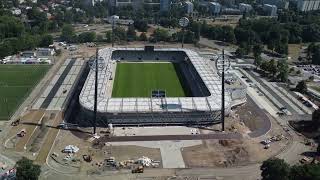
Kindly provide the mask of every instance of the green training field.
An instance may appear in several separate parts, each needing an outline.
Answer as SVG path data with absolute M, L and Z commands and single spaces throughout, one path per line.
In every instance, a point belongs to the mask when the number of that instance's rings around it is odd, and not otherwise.
M 188 95 L 187 91 L 183 87 L 182 77 L 179 73 L 179 69 L 177 64 L 169 63 L 117 63 L 116 74 L 113 86 L 112 97 L 151 97 L 151 91 L 159 89 L 161 90 L 165 90 L 168 97 L 184 97 Z
M 46 65 L 0 65 L 0 120 L 7 120 L 15 111 L 19 104 L 23 102 L 24 98 L 30 93 L 33 88 L 37 83 L 46 73 L 50 66 Z

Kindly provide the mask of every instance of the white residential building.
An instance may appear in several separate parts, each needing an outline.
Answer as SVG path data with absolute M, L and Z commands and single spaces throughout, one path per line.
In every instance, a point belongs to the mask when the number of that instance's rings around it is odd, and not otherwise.
M 277 16 L 277 6 L 268 4 L 264 4 L 263 7 L 263 9 L 267 16 Z
M 311 11 L 320 9 L 320 0 L 298 0 L 297 3 L 297 8 L 299 11 L 303 11 L 303 12 L 307 11 Z

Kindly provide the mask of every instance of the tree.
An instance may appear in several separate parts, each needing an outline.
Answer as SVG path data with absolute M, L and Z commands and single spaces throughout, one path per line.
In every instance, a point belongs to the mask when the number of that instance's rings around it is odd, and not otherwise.
M 279 72 L 278 76 L 278 80 L 279 79 L 281 80 L 279 81 L 286 82 L 288 78 L 289 68 L 288 64 L 286 60 L 279 60 L 277 66 Z
M 3 38 L 18 37 L 22 36 L 25 31 L 25 28 L 23 24 L 20 20 L 15 17 L 7 16 L 0 16 L 0 25 L 1 23 L 0 30 L 0 40 L 5 39 Z
M 307 59 L 310 61 L 312 58 L 313 53 L 315 48 L 316 48 L 316 44 L 313 42 L 309 44 L 306 51 L 307 51 Z
M 244 48 L 240 47 L 238 47 L 235 53 L 236 53 L 237 56 L 241 58 L 242 57 L 246 54 L 246 52 Z
M 299 92 L 302 93 L 306 93 L 307 91 L 307 85 L 305 81 L 303 80 L 299 82 L 298 83 L 295 89 Z
M 257 45 L 254 45 L 252 49 L 254 57 L 256 58 L 256 57 L 260 56 L 263 50 L 263 45 L 259 44 L 255 44 Z
M 52 44 L 53 44 L 53 37 L 51 35 L 47 34 L 48 35 L 43 35 L 40 42 L 40 46 L 43 47 L 47 47 Z
M 272 76 L 275 76 L 278 70 L 277 65 L 274 59 L 273 59 L 269 61 L 268 64 L 267 71 L 271 73 Z
M 312 60 L 311 58 L 312 64 L 319 65 L 320 65 L 320 45 L 319 44 L 315 46 L 312 53 Z
M 76 40 L 76 35 L 74 31 L 74 27 L 73 29 L 72 25 L 68 24 L 65 24 L 62 28 L 62 32 L 60 37 L 62 41 L 73 42 L 77 41 Z
M 227 42 L 234 43 L 236 40 L 233 28 L 230 26 L 222 26 L 222 37 L 220 39 Z
M 136 34 L 134 26 L 130 24 L 128 27 L 127 33 L 127 37 L 129 41 L 137 39 L 136 38 Z
M 188 30 L 184 32 L 184 43 L 194 43 L 196 42 L 195 33 L 189 30 Z M 172 36 L 173 40 L 180 42 L 182 41 L 183 33 L 181 30 L 180 32 L 176 33 L 175 32 Z
M 289 177 L 290 167 L 284 160 L 276 158 L 272 159 L 269 159 L 263 162 L 263 163 L 260 168 L 262 172 L 261 171 L 262 180 L 289 180 Z
M 165 29 L 163 29 L 157 28 L 152 35 L 152 36 L 156 42 L 159 41 L 168 41 L 170 38 L 169 31 Z
M 41 172 L 41 167 L 38 165 L 33 164 L 33 161 L 28 159 L 24 157 L 23 158 L 18 161 L 17 160 L 16 167 L 17 171 L 16 176 L 17 176 L 17 180 L 37 180 Z
M 139 38 L 141 42 L 142 41 L 147 41 L 148 39 L 146 33 L 141 33 Z
M 89 42 L 94 42 L 96 38 L 96 33 L 94 32 L 84 32 L 80 34 L 79 33 L 77 40 L 78 38 L 78 42 L 82 43 Z
M 112 39 L 112 32 L 110 30 L 106 32 L 106 42 L 111 43 Z
M 312 114 L 312 124 L 315 129 L 318 129 L 320 126 L 320 109 L 316 109 L 318 110 L 314 110 L 314 112 Z
M 145 32 L 148 30 L 148 24 L 146 20 L 141 20 L 137 19 L 135 20 L 134 21 L 134 26 L 138 31 Z
M 120 41 L 118 40 L 126 41 L 127 39 L 127 34 L 126 30 L 122 27 L 116 26 L 118 27 L 114 28 L 114 34 L 113 32 L 114 36 L 114 40 L 116 41 L 116 40 Z
M 320 165 L 316 164 L 307 164 L 303 165 L 299 165 L 301 166 L 296 165 L 291 167 L 290 174 L 290 179 L 293 180 L 315 180 L 320 178 Z
M 255 56 L 254 60 L 254 64 L 255 64 L 257 68 L 261 66 L 262 62 L 262 60 L 261 56 Z
M 289 33 L 289 43 L 301 43 L 302 39 L 302 26 L 300 24 L 296 23 L 288 23 L 284 25 L 284 27 Z
M 305 26 L 302 31 L 302 38 L 304 42 L 316 42 L 320 41 L 320 26 L 317 24 L 309 24 Z

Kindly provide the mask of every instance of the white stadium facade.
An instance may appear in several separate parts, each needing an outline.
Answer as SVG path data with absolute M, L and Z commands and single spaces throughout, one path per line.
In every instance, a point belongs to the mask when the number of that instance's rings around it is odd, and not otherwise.
M 111 123 L 116 126 L 133 126 L 156 125 L 206 125 L 220 123 L 221 101 L 221 79 L 214 68 L 202 57 L 196 52 L 190 49 L 172 48 L 162 48 L 149 50 L 146 48 L 107 48 L 99 50 L 98 86 L 97 107 L 97 126 L 106 126 Z M 152 97 L 142 98 L 135 97 L 129 98 L 114 98 L 111 96 L 113 80 L 111 77 L 115 75 L 116 66 L 120 61 L 145 62 L 153 62 L 160 61 L 160 59 L 175 62 L 181 62 L 183 65 L 182 72 L 192 92 L 193 97 L 172 97 L 156 98 Z M 79 97 L 81 120 L 80 125 L 88 126 L 92 125 L 92 119 L 94 112 L 95 73 L 95 71 L 93 67 L 89 73 Z M 225 92 L 225 113 L 228 114 L 234 104 L 232 98 L 232 92 Z M 235 90 L 237 99 L 245 99 L 246 95 L 246 88 L 242 90 Z

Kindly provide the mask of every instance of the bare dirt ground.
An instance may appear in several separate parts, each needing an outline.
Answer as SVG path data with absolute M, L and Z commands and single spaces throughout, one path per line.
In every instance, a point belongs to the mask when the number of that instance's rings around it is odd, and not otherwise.
M 247 104 L 238 107 L 231 117 L 226 118 L 226 131 L 235 131 L 243 134 L 244 138 L 240 140 L 204 140 L 202 145 L 184 148 L 182 152 L 186 166 L 189 167 L 229 167 L 249 164 L 252 163 L 261 162 L 266 159 L 279 153 L 290 141 L 286 138 L 287 134 L 283 131 L 282 127 L 277 124 L 275 120 L 271 118 L 272 128 L 267 134 L 257 138 L 251 138 L 247 133 L 260 129 L 261 118 L 268 118 L 265 114 L 263 115 L 257 112 L 257 107 L 252 107 L 253 105 L 249 100 Z M 261 144 L 261 141 L 278 135 L 284 135 L 281 141 L 272 142 L 269 149 L 264 149 L 264 145 Z
M 24 146 L 27 144 L 31 137 L 36 127 L 37 126 L 31 125 L 29 125 L 33 123 L 37 124 L 41 119 L 44 114 L 44 111 L 40 110 L 41 111 L 32 111 L 29 113 L 28 113 L 19 119 L 21 119 L 20 124 L 16 126 L 12 126 L 12 127 L 9 132 L 6 139 L 7 139 L 7 143 L 9 147 L 15 148 L 15 150 L 19 152 L 23 152 L 24 150 Z M 18 133 L 23 129 L 27 132 L 25 136 L 23 137 L 17 137 L 17 133 Z
M 297 61 L 298 58 L 300 54 L 302 45 L 300 44 L 288 44 L 288 56 L 292 58 L 288 60 L 290 61 L 289 62 Z
M 125 146 L 113 146 L 109 144 L 103 144 L 100 146 L 93 146 L 92 142 L 93 138 L 87 133 L 81 132 L 74 132 L 65 130 L 61 130 L 58 135 L 55 142 L 51 153 L 55 153 L 59 156 L 55 158 L 55 161 L 64 165 L 77 167 L 81 172 L 93 172 L 101 170 L 105 170 L 102 165 L 106 158 L 114 157 L 117 162 L 129 160 L 136 160 L 144 156 L 157 160 L 161 159 L 160 149 L 135 146 L 131 145 Z M 74 145 L 80 148 L 79 152 L 75 153 L 73 157 L 74 161 L 75 162 L 62 160 L 68 155 L 61 151 L 68 145 Z M 92 156 L 92 162 L 87 162 L 83 160 L 83 155 L 88 155 Z M 53 161 L 53 157 L 49 157 L 49 161 Z M 129 166 L 126 168 L 130 168 Z

